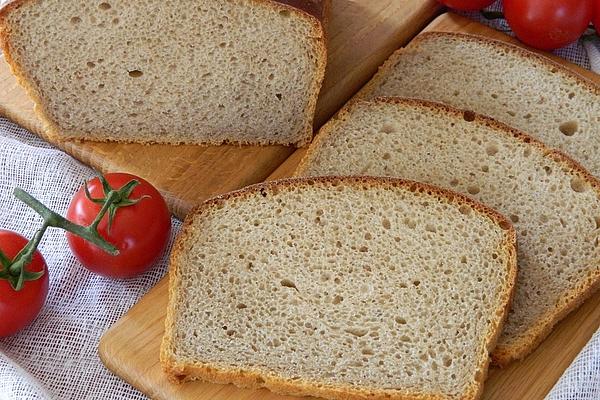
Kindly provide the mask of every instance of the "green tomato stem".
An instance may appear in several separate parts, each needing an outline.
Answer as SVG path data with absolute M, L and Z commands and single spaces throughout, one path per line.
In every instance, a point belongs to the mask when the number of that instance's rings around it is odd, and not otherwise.
M 9 267 L 11 263 L 11 261 L 0 249 L 0 266 L 2 266 L 2 271 L 4 270 L 8 270 Z
M 84 227 L 73 223 L 49 209 L 35 198 L 20 188 L 15 188 L 14 193 L 15 197 L 22 201 L 39 214 L 44 220 L 44 225 L 63 229 L 76 235 L 92 243 L 112 255 L 119 255 L 118 249 L 100 236 L 96 229 L 98 224 L 110 207 L 111 202 L 107 201 L 103 206 L 93 223 L 88 227 Z M 114 199 L 115 195 L 109 193 L 108 198 Z M 30 248 L 32 255 L 37 246 Z M 16 256 L 18 257 L 24 252 L 23 251 Z M 22 250 L 26 250 L 27 246 Z M 13 259 L 13 264 L 16 262 Z

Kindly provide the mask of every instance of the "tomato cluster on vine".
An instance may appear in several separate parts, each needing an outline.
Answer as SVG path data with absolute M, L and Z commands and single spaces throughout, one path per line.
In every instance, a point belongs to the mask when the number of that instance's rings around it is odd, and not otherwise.
M 49 279 L 48 266 L 37 248 L 47 229 L 53 227 L 65 230 L 71 251 L 84 267 L 95 273 L 112 278 L 130 278 L 147 271 L 161 255 L 167 244 L 171 228 L 170 214 L 162 196 L 150 183 L 136 176 L 123 173 L 112 173 L 89 181 L 77 192 L 72 200 L 65 218 L 52 211 L 22 189 L 15 189 L 15 196 L 36 211 L 43 219 L 43 224 L 30 241 L 14 231 L 0 230 L 0 322 L 0 337 L 14 335 L 32 322 L 42 310 L 49 291 Z

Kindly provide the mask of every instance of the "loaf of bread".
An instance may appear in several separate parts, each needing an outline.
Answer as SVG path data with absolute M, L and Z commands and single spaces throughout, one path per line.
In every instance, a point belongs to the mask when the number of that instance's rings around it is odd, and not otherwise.
M 304 145 L 312 139 L 312 122 L 326 64 L 326 49 L 322 21 L 327 0 L 178 0 L 169 2 L 162 0 L 109 0 L 94 2 L 79 0 L 13 0 L 0 10 L 0 41 L 6 58 L 19 82 L 34 100 L 37 113 L 51 135 L 64 139 L 154 143 L 219 144 L 223 143 Z
M 518 131 L 488 118 L 442 105 L 418 100 L 394 99 L 378 99 L 370 102 L 359 101 L 323 127 L 297 171 L 297 175 L 386 175 L 427 182 L 464 193 L 499 211 L 511 219 L 517 231 L 519 249 L 518 256 L 519 272 L 513 308 L 492 357 L 496 364 L 504 365 L 529 353 L 548 335 L 554 325 L 600 286 L 600 183 L 572 160 Z
M 428 32 L 418 35 L 408 46 L 395 52 L 358 96 L 366 99 L 382 96 L 412 97 L 439 102 L 492 117 L 527 133 L 550 146 L 559 149 L 572 157 L 596 176 L 600 176 L 600 87 L 547 58 L 517 46 L 481 37 L 457 33 Z
M 475 399 L 480 395 L 487 372 L 489 356 L 507 312 L 516 276 L 516 235 L 509 221 L 496 212 L 461 195 L 419 183 L 385 178 L 331 178 L 278 181 L 254 186 L 209 200 L 189 215 L 176 242 L 170 264 L 170 295 L 161 360 L 169 376 L 177 381 L 198 379 L 253 388 L 265 387 L 282 394 L 318 396 L 333 399 Z

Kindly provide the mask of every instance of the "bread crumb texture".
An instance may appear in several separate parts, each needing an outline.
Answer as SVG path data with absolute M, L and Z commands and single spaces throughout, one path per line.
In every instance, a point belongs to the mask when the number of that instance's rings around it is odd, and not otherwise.
M 516 229 L 518 240 L 518 282 L 513 307 L 496 351 L 499 363 L 503 364 L 515 358 L 522 358 L 545 337 L 553 325 L 600 283 L 600 191 L 598 182 L 573 162 L 528 137 L 490 119 L 432 103 L 398 99 L 381 99 L 373 102 L 360 102 L 323 128 L 297 173 L 301 175 L 358 175 L 363 174 L 400 177 L 429 183 L 461 192 L 497 210 L 510 218 Z
M 15 71 L 24 81 L 39 104 L 38 111 L 48 119 L 51 128 L 65 138 L 170 143 L 270 143 L 291 144 L 309 141 L 312 136 L 312 120 L 325 62 L 323 30 L 316 18 L 277 2 L 250 0 L 148 0 L 136 1 L 118 0 L 92 1 L 38 0 L 22 2 L 6 13 L 4 23 L 10 56 L 17 67 Z
M 173 371 L 193 364 L 245 374 L 256 373 L 261 377 L 251 384 L 270 387 L 270 376 L 298 385 L 295 394 L 330 396 L 334 392 L 350 394 L 401 398 L 412 393 L 451 399 L 473 397 L 485 378 L 489 354 L 508 304 L 515 273 L 514 231 L 500 216 L 455 195 L 440 194 L 425 187 L 396 180 L 337 178 L 329 180 L 293 181 L 255 187 L 245 193 L 210 203 L 189 219 L 170 266 L 177 289 L 171 293 L 166 350 Z
M 516 46 L 476 36 L 452 33 L 433 32 L 419 35 L 409 46 L 398 51 L 388 60 L 362 94 L 366 98 L 385 96 L 411 97 L 440 102 L 490 116 L 513 127 L 520 129 L 547 144 L 572 156 L 595 175 L 600 177 L 600 86 L 584 79 L 547 58 Z

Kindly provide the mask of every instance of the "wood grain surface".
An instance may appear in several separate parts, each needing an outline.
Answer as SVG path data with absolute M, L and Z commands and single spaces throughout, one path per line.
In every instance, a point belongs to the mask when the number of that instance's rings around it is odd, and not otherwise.
M 171 210 L 176 216 L 183 218 L 193 205 L 213 195 L 240 188 L 263 180 L 296 149 L 291 147 L 275 146 L 236 146 L 150 145 L 63 141 L 45 134 L 33 111 L 33 105 L 11 74 L 5 60 L 0 56 L 0 114 L 36 133 L 81 161 L 102 172 L 123 171 L 139 175 L 155 185 L 166 197 Z M 370 77 L 393 50 L 405 43 L 429 22 L 440 9 L 434 0 L 371 0 L 365 1 L 333 0 L 328 28 L 328 67 L 315 118 L 316 129 L 346 102 Z
M 218 385 L 202 382 L 196 382 L 174 385 L 167 380 L 160 367 L 158 357 L 160 343 L 164 329 L 163 324 L 167 302 L 167 282 L 164 278 L 154 289 L 135 306 L 104 335 L 99 350 L 102 359 L 111 370 L 153 398 L 166 399 L 232 400 L 245 399 L 282 399 L 291 398 L 273 394 L 265 390 L 253 391 L 238 389 L 231 385 Z M 553 332 L 536 351 L 522 361 L 514 363 L 504 369 L 491 369 L 489 378 L 486 384 L 483 398 L 487 400 L 498 400 L 521 399 L 542 400 L 548 392 L 600 325 L 600 293 L 597 293 L 557 326 Z M 508 41 L 515 41 L 507 36 L 461 17 L 445 13 L 429 25 L 425 30 L 446 31 L 457 31 L 482 35 Z M 290 176 L 306 151 L 300 148 L 267 178 L 274 179 Z M 555 58 L 559 62 L 600 83 L 599 76 Z

